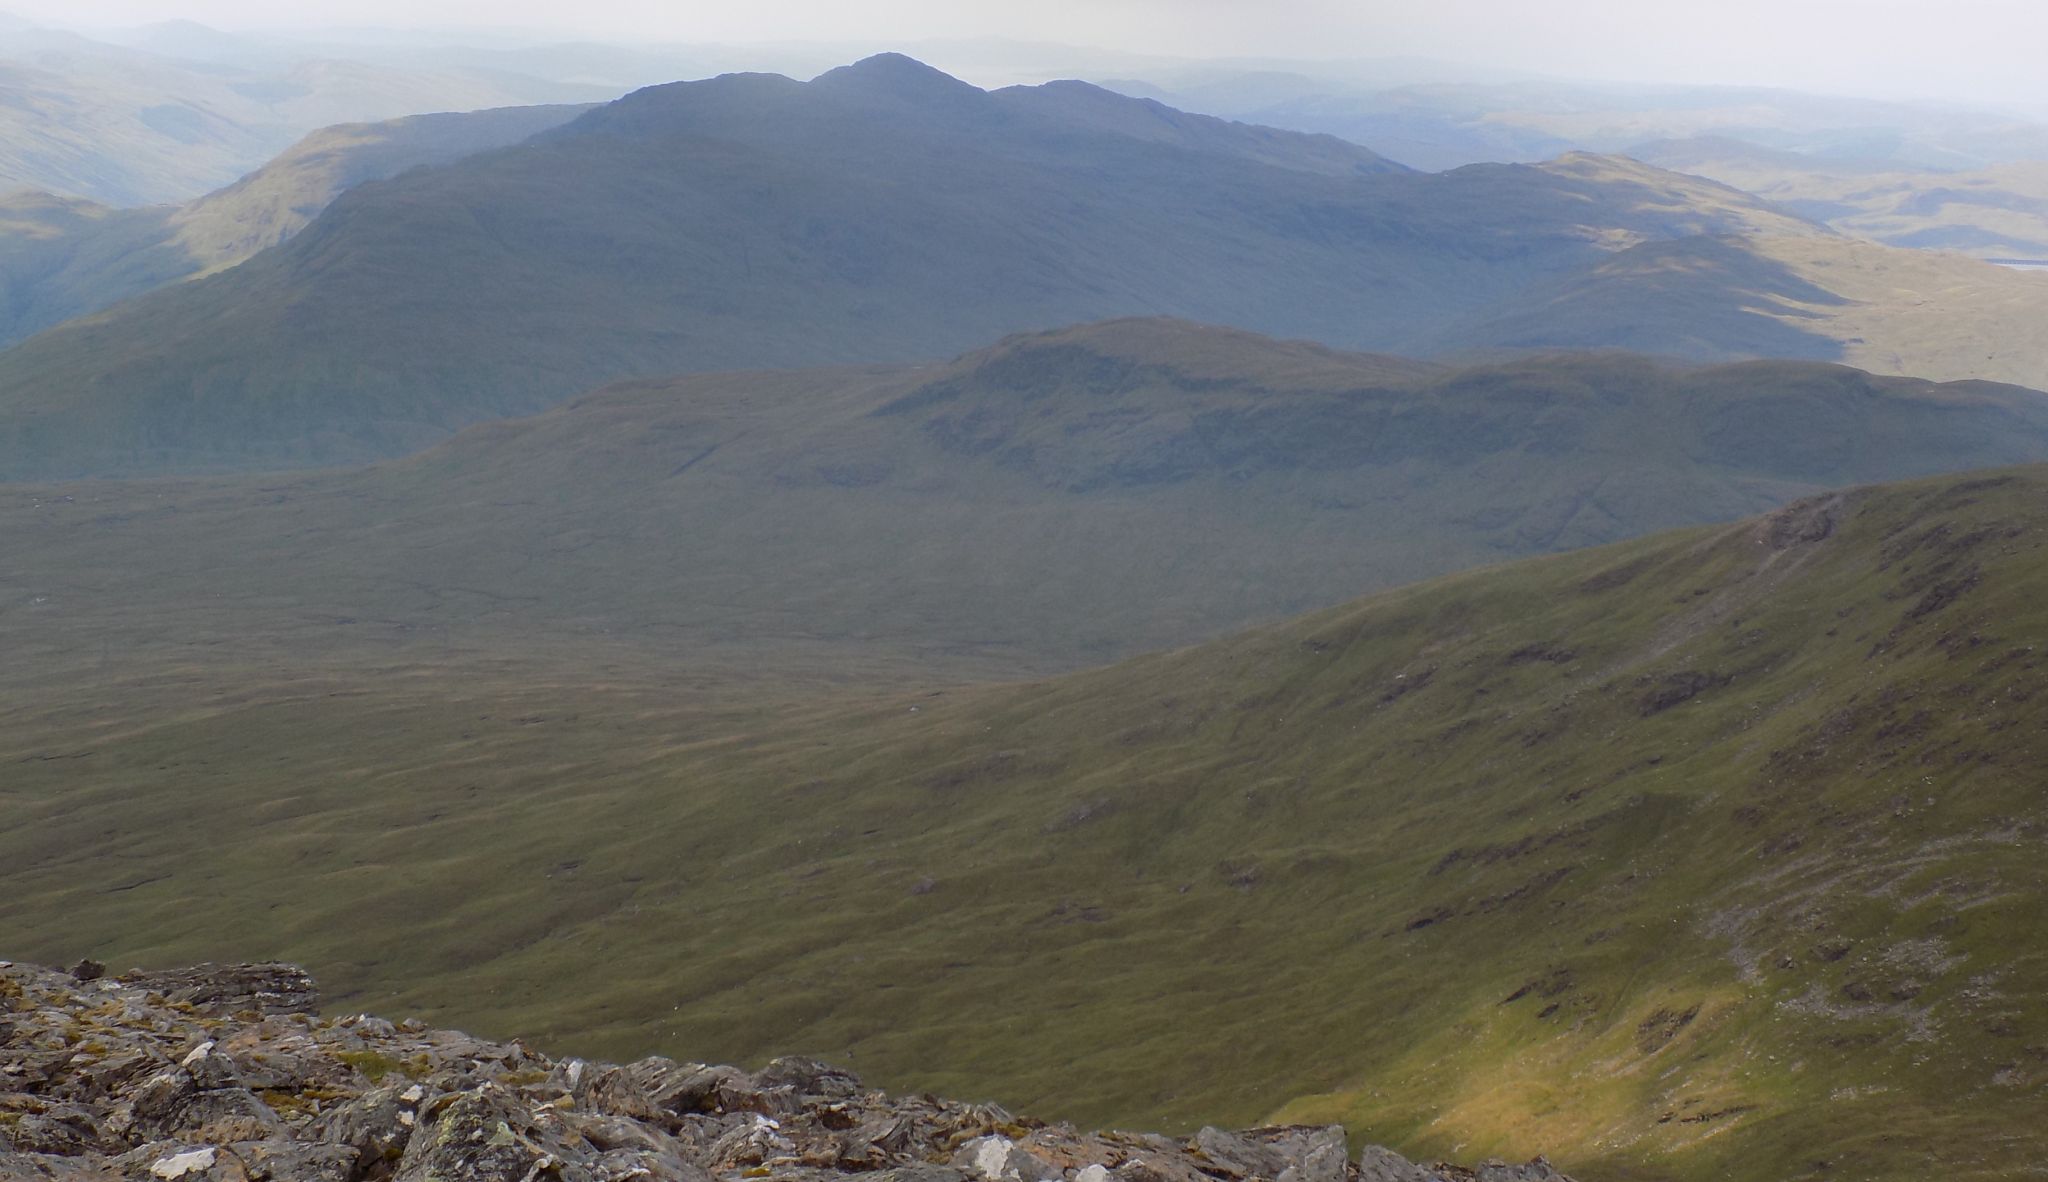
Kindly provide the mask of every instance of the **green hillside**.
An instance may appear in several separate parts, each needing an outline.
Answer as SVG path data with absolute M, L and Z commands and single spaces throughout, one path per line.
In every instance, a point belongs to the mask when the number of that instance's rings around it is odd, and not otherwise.
M 984 92 L 898 56 L 883 56 L 803 82 L 741 74 L 641 91 L 527 144 L 353 189 L 292 241 L 216 277 L 131 302 L 103 318 L 50 331 L 0 355 L 0 479 L 347 463 L 415 450 L 475 421 L 531 412 L 618 377 L 826 363 L 918 360 L 955 353 L 1012 332 L 1129 314 L 1166 314 L 1380 350 L 1434 339 L 1449 319 L 1506 301 L 1640 242 L 1723 233 L 1826 234 L 1729 188 L 1639 166 L 1481 167 L 1435 177 L 1409 173 L 1341 140 L 1241 127 L 1070 83 Z
M 2048 459 L 2048 400 L 2036 392 L 1975 382 L 1944 386 L 1801 362 L 1685 369 L 1619 355 L 1563 356 L 1458 370 L 1171 321 L 1139 319 L 1019 336 L 944 365 L 732 374 L 621 385 L 532 418 L 478 427 L 415 457 L 354 471 L 0 488 L 0 635 L 20 683 L 67 668 L 95 678 L 219 648 L 299 663 L 456 646 L 522 653 L 539 636 L 621 640 L 696 666 L 903 668 L 953 680 L 1049 673 L 1194 641 L 1455 569 L 1745 516 L 1830 486 Z
M 81 199 L 36 192 L 15 193 L 0 200 L 0 345 L 9 345 L 46 328 L 178 281 L 233 266 L 297 233 L 342 192 L 359 183 L 509 144 L 567 121 L 585 108 L 554 106 L 415 116 L 382 123 L 341 125 L 315 132 L 257 171 L 230 186 L 185 205 L 114 209 Z
M 846 1061 L 880 1084 L 976 1095 L 1092 1122 L 1219 1122 L 1342 1116 L 1357 1134 L 1419 1154 L 1547 1153 L 1580 1177 L 2013 1179 L 2043 1160 L 2037 1114 L 2048 1083 L 2048 964 L 2033 938 L 2043 921 L 2043 646 L 2048 643 L 2048 472 L 2035 468 L 1830 495 L 1766 518 L 1451 577 L 1198 647 L 1041 684 L 817 700 L 689 689 L 687 668 L 637 666 L 615 640 L 519 662 L 428 665 L 399 658 L 373 679 L 284 664 L 7 697 L 0 830 L 0 931 L 12 956 L 172 964 L 204 957 L 290 956 L 341 989 L 335 1003 L 531 1035 L 550 1048 L 745 1059 L 798 1050 Z

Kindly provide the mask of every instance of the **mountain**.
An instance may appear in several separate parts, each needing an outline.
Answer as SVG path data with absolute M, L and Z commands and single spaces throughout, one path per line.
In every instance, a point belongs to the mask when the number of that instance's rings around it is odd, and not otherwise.
M 47 193 L 21 193 L 0 199 L 0 289 L 7 297 L 0 309 L 0 347 L 148 291 L 232 266 L 288 239 L 353 185 L 520 141 L 576 117 L 581 107 L 514 107 L 455 115 L 416 115 L 383 123 L 356 123 L 316 131 L 249 176 L 187 205 L 117 209 Z
M 1637 243 L 1707 234 L 1827 234 L 1727 187 L 1631 164 L 1479 167 L 1441 176 L 1416 175 L 1339 141 L 1226 124 L 1072 83 L 984 92 L 902 57 L 883 56 L 803 82 L 746 74 L 641 91 L 520 146 L 354 188 L 293 240 L 221 275 L 135 300 L 92 322 L 57 328 L 0 355 L 0 475 L 10 479 L 358 461 L 415 449 L 471 422 L 537 410 L 607 380 L 650 374 L 946 356 L 1010 332 L 1127 314 L 1167 314 L 1379 350 L 1433 339 L 1447 322 L 1560 280 Z
M 2048 163 L 2033 161 L 2000 164 L 1967 171 L 1904 169 L 1891 162 L 1834 158 L 1766 149 L 1725 136 L 1651 142 L 1631 148 L 1628 154 L 1659 166 L 1712 178 L 1759 195 L 1851 235 L 1902 247 L 1951 251 L 1988 259 L 2048 260 Z
M 71 34 L 0 31 L 0 87 L 10 98 L 0 109 L 0 193 L 24 188 L 120 207 L 186 202 L 243 177 L 315 130 L 339 124 L 382 121 L 420 113 L 610 99 L 617 91 L 537 80 L 502 72 L 416 69 L 334 57 L 271 54 L 251 63 L 193 60 L 117 46 Z M 176 41 L 175 28 L 158 31 Z
M 592 635 L 530 659 L 424 662 L 391 648 L 371 677 L 286 659 L 191 676 L 106 677 L 11 697 L 0 796 L 0 927 L 18 956 L 173 964 L 204 957 L 289 956 L 318 967 L 346 1006 L 524 1034 L 558 1054 L 658 1049 L 743 1061 L 796 1052 L 852 1063 L 886 1087 L 981 1095 L 1062 1118 L 1126 1126 L 1334 1120 L 1411 1155 L 1545 1152 L 1580 1176 L 1625 1179 L 2011 1179 L 2044 1160 L 2037 1113 L 2048 1074 L 2048 970 L 2041 958 L 2048 611 L 2048 470 L 2026 468 L 1825 495 L 1760 519 L 1457 575 L 1219 641 L 1039 684 L 838 696 L 693 690 L 687 661 L 634 665 L 635 641 Z M 80 485 L 71 528 L 128 511 Z M 158 617 L 201 663 L 209 642 Z
M 296 660 L 446 645 L 523 648 L 538 636 L 627 639 L 697 667 L 899 672 L 955 679 L 1053 672 L 1194 640 L 1450 570 L 1751 514 L 1830 486 L 2048 458 L 2048 399 L 2030 389 L 1885 378 L 1823 364 L 1755 363 L 1691 370 L 1618 355 L 1549 357 L 1457 370 L 1169 321 L 1120 321 L 1010 339 L 947 364 L 734 374 L 628 383 L 528 419 L 481 426 L 418 456 L 354 471 L 16 488 L 0 521 L 7 643 L 21 677 L 82 661 L 108 675 L 110 645 L 138 666 L 199 643 Z
M 359 183 L 512 143 L 570 120 L 582 107 L 524 107 L 479 112 L 414 116 L 384 123 L 344 125 L 316 132 L 258 171 L 230 186 L 186 205 L 117 210 L 80 199 L 26 191 L 0 199 L 0 346 L 11 344 L 38 331 L 169 284 L 235 265 L 295 234 L 345 190 Z

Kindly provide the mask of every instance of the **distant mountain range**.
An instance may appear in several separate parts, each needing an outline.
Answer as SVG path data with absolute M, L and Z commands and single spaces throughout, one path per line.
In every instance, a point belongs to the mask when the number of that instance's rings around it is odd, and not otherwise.
M 2048 124 L 2007 113 L 1952 104 L 1892 102 L 1761 87 L 1576 82 L 1550 78 L 1488 79 L 1440 66 L 1432 78 L 1429 71 L 1367 64 L 1266 63 L 1154 63 L 1125 79 L 1104 81 L 1111 88 L 1192 110 L 1279 127 L 1333 134 L 1374 146 L 1413 167 L 1437 171 L 1480 162 L 1542 161 L 1573 150 L 1615 154 L 1649 141 L 1727 138 L 1819 160 L 1881 162 L 1893 170 L 1965 170 L 2048 157 Z
M 1679 369 L 1620 354 L 1557 356 L 1460 370 L 1169 321 L 1139 319 L 1014 338 L 946 364 L 730 374 L 623 384 L 533 418 L 479 426 L 423 454 L 354 471 L 14 488 L 0 520 L 6 641 L 19 671 L 96 659 L 113 643 L 128 664 L 168 659 L 167 645 L 345 657 L 444 645 L 523 651 L 535 637 L 623 638 L 701 669 L 914 669 L 920 677 L 972 678 L 1056 671 L 1177 644 L 1450 570 L 1745 515 L 1830 486 L 2048 458 L 2048 396 L 1984 382 L 1940 385 L 1794 361 Z
M 1573 156 L 1547 166 L 1486 166 L 1421 176 L 1343 141 L 1224 123 L 1074 83 L 984 92 L 904 58 L 887 55 L 804 82 L 746 74 L 643 91 L 518 146 L 353 189 L 292 241 L 205 281 L 150 295 L 0 353 L 0 476 L 13 478 L 344 462 L 414 450 L 470 422 L 533 410 L 622 375 L 941 356 L 1009 332 L 1122 314 L 1170 314 L 1359 347 L 1419 353 L 1502 345 L 1631 343 L 1580 339 L 1579 325 L 1483 333 L 1620 256 L 1668 242 L 1829 240 L 1829 232 L 1732 189 L 1622 161 Z M 1829 334 L 1847 306 L 1816 317 L 1764 308 L 1681 355 L 1860 356 Z M 2048 375 L 2022 339 L 2007 365 L 1939 368 L 1936 377 Z M 1864 344 L 1913 371 L 1921 343 L 1869 330 Z M 1741 281 L 1693 298 L 1737 311 L 1756 302 Z M 1851 254 L 1841 282 L 1890 260 L 1873 246 Z M 1659 305 L 1645 286 L 1644 315 L 1692 316 L 1695 308 Z
M 206 31 L 197 26 L 130 49 L 70 33 L 30 28 L 0 29 L 0 136 L 0 195 L 22 188 L 119 207 L 185 202 L 234 182 L 315 130 L 337 124 L 386 120 L 414 114 L 610 99 L 619 91 L 599 86 L 557 83 L 501 71 L 382 64 L 345 57 L 280 54 L 249 60 L 208 60 Z
M 2048 148 L 2039 159 L 1958 171 L 1906 168 L 1893 161 L 1834 157 L 1769 149 L 1737 139 L 1716 136 L 1650 142 L 1630 148 L 1629 155 L 1659 166 L 1721 180 L 1847 233 L 1896 246 L 1958 252 L 1982 258 L 2048 260 Z
M 342 125 L 314 133 L 260 169 L 228 187 L 187 204 L 114 209 L 81 199 L 25 191 L 0 199 L 0 346 L 9 345 L 38 331 L 178 281 L 231 267 L 292 236 L 345 190 L 362 182 L 515 142 L 570 120 L 585 107 L 514 107 L 473 113 L 413 116 L 385 123 Z

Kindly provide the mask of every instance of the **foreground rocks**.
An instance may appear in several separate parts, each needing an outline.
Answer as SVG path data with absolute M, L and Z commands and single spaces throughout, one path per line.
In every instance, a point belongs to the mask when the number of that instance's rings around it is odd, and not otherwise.
M 67 972 L 0 962 L 0 1180 L 133 1180 L 137 1182 L 732 1182 L 847 1182 L 1068 1182 L 1538 1182 L 1562 1178 L 1547 1165 L 1420 1166 L 1377 1146 L 1352 1160 L 1341 1128 L 1204 1129 L 1188 1140 L 1149 1134 L 1087 1133 L 1014 1116 L 999 1107 L 871 1092 L 849 1073 L 808 1059 L 777 1059 L 758 1072 L 652 1058 L 623 1066 L 541 1056 L 521 1046 L 370 1017 L 320 1018 L 314 984 L 301 970 L 284 965 L 203 966 L 174 973 L 109 976 L 89 962 Z

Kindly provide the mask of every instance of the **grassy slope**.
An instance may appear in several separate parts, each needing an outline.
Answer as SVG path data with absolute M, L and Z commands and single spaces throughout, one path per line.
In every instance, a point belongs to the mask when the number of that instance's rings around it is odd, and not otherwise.
M 1909 372 L 1936 379 L 1985 378 L 2022 384 L 2048 384 L 2048 317 L 2041 316 L 2048 278 L 1958 256 L 1886 246 L 1845 237 L 1801 235 L 1708 237 L 1639 245 L 1514 306 L 1457 324 L 1442 334 L 1440 346 L 1469 351 L 1478 346 L 1539 349 L 1609 346 L 1714 360 L 1763 355 L 1835 360 L 1883 373 Z
M 524 107 L 456 114 L 422 115 L 380 123 L 337 126 L 317 131 L 239 182 L 185 205 L 115 210 L 86 201 L 40 193 L 20 193 L 0 201 L 0 288 L 7 302 L 0 312 L 0 345 L 9 345 L 44 329 L 181 280 L 231 267 L 294 235 L 344 190 L 355 184 L 513 143 L 569 120 L 583 107 Z
M 2048 165 L 2036 160 L 1961 171 L 1912 170 L 1887 161 L 1841 161 L 1765 149 L 1734 139 L 1703 137 L 1650 143 L 1631 150 L 1631 155 L 1662 167 L 1711 178 L 1761 196 L 1856 236 L 1896 246 L 1953 251 L 1981 258 L 2048 258 Z
M 471 421 L 531 411 L 619 376 L 941 356 L 1016 331 L 1132 313 L 1163 313 L 1375 349 L 1432 336 L 1447 317 L 1496 303 L 1637 242 L 1708 233 L 1824 233 L 1723 187 L 1644 169 L 1476 167 L 1445 176 L 1410 176 L 1334 140 L 1237 128 L 1072 84 L 985 93 L 900 59 L 879 59 L 807 83 L 743 75 L 640 92 L 528 145 L 354 189 L 292 242 L 217 277 L 132 302 L 105 318 L 48 332 L 0 355 L 0 476 L 23 478 L 349 462 L 416 449 Z
M 973 1093 L 1091 1121 L 1191 1123 L 1325 1115 L 1415 1152 L 1548 1152 L 1584 1177 L 2006 1179 L 2038 1166 L 2048 1062 L 2048 957 L 2038 943 L 2044 889 L 2048 471 L 2027 469 L 1836 495 L 1773 518 L 1455 576 L 1210 644 L 1042 684 L 805 702 L 744 695 L 707 699 L 606 644 L 513 666 L 403 664 L 369 680 L 288 668 L 223 671 L 211 686 L 112 681 L 92 697 L 9 697 L 0 808 L 25 821 L 0 833 L 0 933 L 16 956 L 174 962 L 202 956 L 295 956 L 341 989 L 337 1001 L 530 1035 L 558 1049 L 750 1058 L 797 1049 L 844 1059 L 883 1083 Z
M 742 652 L 839 651 L 862 663 L 913 660 L 948 679 L 1047 673 L 1184 643 L 1450 570 L 1754 513 L 1824 487 L 2048 458 L 2048 403 L 2031 390 L 1879 378 L 1832 366 L 1765 362 L 1687 372 L 1624 356 L 1558 357 L 1458 372 L 1171 321 L 1123 321 L 1013 339 L 945 366 L 741 374 L 627 385 L 530 419 L 480 427 L 422 455 L 356 472 L 7 489 L 0 499 L 0 634 L 23 681 L 72 670 L 146 667 L 201 643 L 295 660 L 378 659 L 411 646 L 504 646 L 510 633 L 629 638 L 671 658 L 725 661 Z

